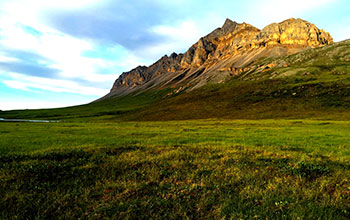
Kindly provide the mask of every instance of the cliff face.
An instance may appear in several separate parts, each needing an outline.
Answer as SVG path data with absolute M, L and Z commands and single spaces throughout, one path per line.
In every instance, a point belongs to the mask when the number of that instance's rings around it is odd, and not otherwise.
M 154 64 L 148 67 L 140 66 L 128 72 L 122 74 L 115 82 L 110 92 L 107 97 L 115 95 L 125 95 L 135 91 L 144 91 L 151 88 L 175 87 L 188 88 L 197 88 L 209 82 L 216 83 L 221 82 L 230 76 L 237 75 L 249 70 L 254 61 L 262 57 L 280 56 L 295 53 L 308 48 L 324 46 L 334 42 L 329 33 L 319 29 L 314 25 L 304 20 L 291 18 L 280 23 L 273 23 L 260 30 L 246 23 L 239 24 L 227 19 L 222 27 L 215 30 L 206 36 L 201 38 L 196 44 L 192 45 L 186 53 L 182 54 L 178 54 L 174 53 L 169 56 L 164 56 Z

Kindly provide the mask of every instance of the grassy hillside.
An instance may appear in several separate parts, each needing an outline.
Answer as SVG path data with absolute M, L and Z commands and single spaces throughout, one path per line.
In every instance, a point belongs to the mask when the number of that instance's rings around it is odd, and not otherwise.
M 350 122 L 338 121 L 288 120 L 197 120 L 195 121 L 95 123 L 0 123 L 0 219 L 165 219 L 299 219 L 343 219 L 350 218 Z
M 135 95 L 135 94 L 127 96 L 121 97 L 113 97 L 107 100 L 100 101 L 91 103 L 85 105 L 75 106 L 63 108 L 49 109 L 27 110 L 0 111 L 0 117 L 10 119 L 44 119 L 55 120 L 74 121 L 107 120 L 111 118 L 119 117 L 125 114 L 135 112 L 146 107 L 160 99 L 162 99 L 167 91 L 166 89 L 162 91 L 156 91 Z
M 0 112 L 0 117 L 5 118 L 46 119 L 55 119 L 67 121 L 90 121 L 103 120 L 108 121 L 112 120 L 123 121 L 135 120 L 140 121 L 178 120 L 216 118 L 245 119 L 294 118 L 345 119 L 350 119 L 350 78 L 325 82 L 310 82 L 304 83 L 294 77 L 279 79 L 271 79 L 256 81 L 244 81 L 237 79 L 233 79 L 223 84 L 209 85 L 190 92 L 183 92 L 174 96 L 166 97 L 167 91 L 154 91 L 137 95 L 131 95 L 123 97 L 118 97 L 85 105 L 59 109 L 15 111 L 8 111 Z
M 190 93 L 184 93 L 176 97 L 163 100 L 141 111 L 127 116 L 131 119 L 136 120 L 168 120 L 191 119 L 220 118 L 251 119 L 274 118 L 301 118 L 350 119 L 350 80 L 337 81 L 326 83 L 317 83 L 301 84 L 291 77 L 287 79 L 256 81 L 239 81 L 235 79 L 222 85 L 211 85 L 197 90 Z

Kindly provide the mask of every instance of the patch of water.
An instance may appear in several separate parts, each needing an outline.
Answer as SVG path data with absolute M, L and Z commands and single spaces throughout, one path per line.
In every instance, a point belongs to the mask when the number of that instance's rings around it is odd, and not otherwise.
M 35 120 L 19 119 L 8 119 L 0 118 L 0 122 L 29 122 L 40 123 L 38 122 L 43 123 L 51 123 L 58 122 L 60 121 L 48 120 Z

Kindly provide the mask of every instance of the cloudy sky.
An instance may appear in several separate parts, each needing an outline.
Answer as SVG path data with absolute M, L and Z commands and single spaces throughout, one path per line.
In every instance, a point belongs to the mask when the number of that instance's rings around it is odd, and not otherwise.
M 331 33 L 336 42 L 350 38 L 350 0 L 244 0 L 129 0 L 0 0 L 0 110 L 59 107 L 87 103 L 108 93 L 114 81 L 122 72 L 127 71 L 139 65 L 150 65 L 163 55 L 175 52 L 183 52 L 204 35 L 223 24 L 226 18 L 239 22 L 246 22 L 261 28 L 273 22 L 279 22 L 291 17 L 302 18 Z

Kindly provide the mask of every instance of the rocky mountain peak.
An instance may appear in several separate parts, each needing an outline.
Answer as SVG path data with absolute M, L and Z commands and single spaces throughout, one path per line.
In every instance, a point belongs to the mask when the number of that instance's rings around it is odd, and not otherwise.
M 177 59 L 175 58 L 179 55 L 177 53 L 173 52 L 170 56 L 170 58 L 175 59 Z
M 307 21 L 300 19 L 291 18 L 280 23 L 274 23 L 267 26 L 258 34 L 257 39 L 258 43 L 269 46 L 270 45 L 282 44 L 285 45 L 297 45 L 306 47 L 310 47 L 323 46 L 329 44 L 333 42 L 333 40 L 329 33 L 319 29 L 313 24 L 312 24 Z
M 234 30 L 235 28 L 238 24 L 238 23 L 233 21 L 228 18 L 225 20 L 225 22 L 221 28 L 223 30 L 225 31 L 223 32 L 226 32 Z
M 211 32 L 211 33 L 204 37 L 203 38 L 210 40 L 215 40 L 213 39 L 219 38 L 229 33 L 234 31 L 239 24 L 238 23 L 231 20 L 227 18 L 225 21 L 225 22 L 221 28 L 218 28 Z
M 264 57 L 280 56 L 295 53 L 310 47 L 318 47 L 330 44 L 333 40 L 329 33 L 319 29 L 313 24 L 307 21 L 300 19 L 291 18 L 282 22 L 270 24 L 261 30 L 249 24 L 245 23 L 240 24 L 229 19 L 227 19 L 221 28 L 218 28 L 206 36 L 202 37 L 183 54 L 179 54 L 173 53 L 169 56 L 166 55 L 149 67 L 138 67 L 126 73 L 123 73 L 116 81 L 109 95 L 123 95 L 134 91 L 147 89 L 157 87 L 162 88 L 166 86 L 176 87 L 178 85 L 190 85 L 194 88 L 204 85 L 209 82 L 215 83 L 221 82 L 230 76 L 237 75 L 249 70 L 249 66 L 253 64 L 255 60 Z

